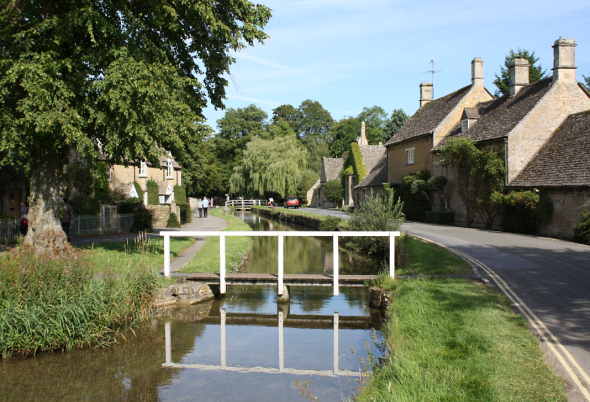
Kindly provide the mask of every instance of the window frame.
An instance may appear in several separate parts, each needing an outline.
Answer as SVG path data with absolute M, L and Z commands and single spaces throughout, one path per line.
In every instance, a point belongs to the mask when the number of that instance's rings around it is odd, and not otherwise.
M 407 166 L 412 165 L 414 165 L 416 162 L 416 149 L 415 147 L 405 148 L 406 164 Z
M 167 159 L 166 164 L 166 178 L 169 179 L 174 179 L 174 170 L 173 166 L 172 161 L 171 159 Z
M 139 168 L 138 177 L 148 177 L 148 171 L 147 162 L 141 160 Z

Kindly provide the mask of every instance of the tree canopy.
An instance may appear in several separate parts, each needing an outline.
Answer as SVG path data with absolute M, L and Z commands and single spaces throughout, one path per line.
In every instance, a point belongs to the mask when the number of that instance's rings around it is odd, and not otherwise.
M 409 116 L 401 109 L 394 109 L 392 112 L 390 117 L 386 124 L 385 131 L 387 135 L 386 136 L 385 142 L 400 130 L 409 118 Z
M 230 193 L 264 196 L 268 192 L 276 193 L 283 197 L 297 193 L 307 167 L 308 159 L 308 152 L 295 135 L 286 135 L 270 139 L 254 138 L 247 146 L 240 164 L 235 166 L 230 181 Z
M 222 108 L 227 82 L 225 77 L 233 60 L 230 53 L 268 38 L 262 30 L 272 15 L 267 7 L 242 0 L 223 2 L 212 0 L 173 3 L 161 0 L 146 2 L 123 2 L 112 0 L 85 0 L 80 2 L 22 1 L 7 1 L 0 11 L 0 166 L 21 166 L 30 173 L 29 220 L 31 225 L 24 243 L 42 250 L 63 250 L 66 238 L 59 224 L 64 195 L 64 171 L 72 155 L 88 161 L 104 159 L 110 162 L 127 163 L 145 160 L 156 161 L 165 149 L 181 159 L 188 143 L 204 135 L 200 121 L 202 109 L 208 102 Z
M 501 69 L 500 76 L 496 74 L 494 82 L 497 88 L 496 96 L 509 95 L 511 83 L 510 70 L 515 58 L 523 58 L 528 60 L 530 65 L 529 76 L 529 82 L 533 83 L 543 78 L 546 74 L 539 62 L 539 58 L 534 53 L 524 49 L 515 50 L 510 50 L 508 54 L 505 58 L 504 64 Z

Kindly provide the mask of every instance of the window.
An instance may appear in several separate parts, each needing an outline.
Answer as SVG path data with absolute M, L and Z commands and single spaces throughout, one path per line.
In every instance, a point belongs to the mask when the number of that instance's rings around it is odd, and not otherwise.
M 159 195 L 159 203 L 162 204 L 166 204 L 166 196 L 164 195 Z
M 406 154 L 406 164 L 409 165 L 415 164 L 415 148 L 409 148 L 405 150 Z
M 141 161 L 143 162 L 140 162 L 139 173 L 139 177 L 147 177 L 147 164 L 145 161 Z
M 169 158 L 166 163 L 166 172 L 167 178 L 173 178 L 173 173 L 174 171 L 172 162 Z
M 464 133 L 469 129 L 469 120 L 467 119 L 463 119 L 461 122 L 461 132 Z

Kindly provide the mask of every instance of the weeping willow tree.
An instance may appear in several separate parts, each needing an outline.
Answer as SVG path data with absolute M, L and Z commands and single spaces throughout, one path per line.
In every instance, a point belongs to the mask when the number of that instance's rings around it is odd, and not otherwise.
M 263 195 L 270 192 L 277 193 L 284 197 L 296 193 L 307 169 L 309 155 L 306 149 L 294 135 L 289 135 L 268 139 L 255 138 L 248 143 L 240 164 L 236 166 L 230 179 L 230 192 L 236 194 L 242 194 Z

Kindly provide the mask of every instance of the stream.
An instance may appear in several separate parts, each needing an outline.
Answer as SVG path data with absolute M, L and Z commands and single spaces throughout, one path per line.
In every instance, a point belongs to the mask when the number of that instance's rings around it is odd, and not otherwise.
M 291 287 L 289 304 L 277 305 L 275 287 L 253 286 L 229 286 L 225 297 L 196 305 L 169 309 L 126 334 L 126 339 L 107 349 L 91 349 L 45 354 L 26 360 L 0 361 L 0 400 L 7 401 L 340 401 L 354 398 L 372 365 L 384 354 L 379 314 L 368 308 L 368 292 L 366 288 L 341 288 L 339 296 L 332 296 L 332 287 Z M 330 269 L 331 247 L 329 240 L 318 238 L 286 238 L 285 269 L 287 273 L 321 273 Z M 276 272 L 276 239 L 259 237 L 255 239 L 253 249 L 243 272 Z M 256 230 L 292 230 L 287 226 L 245 213 L 242 218 Z M 342 272 L 371 272 L 365 259 L 347 254 L 342 263 Z

